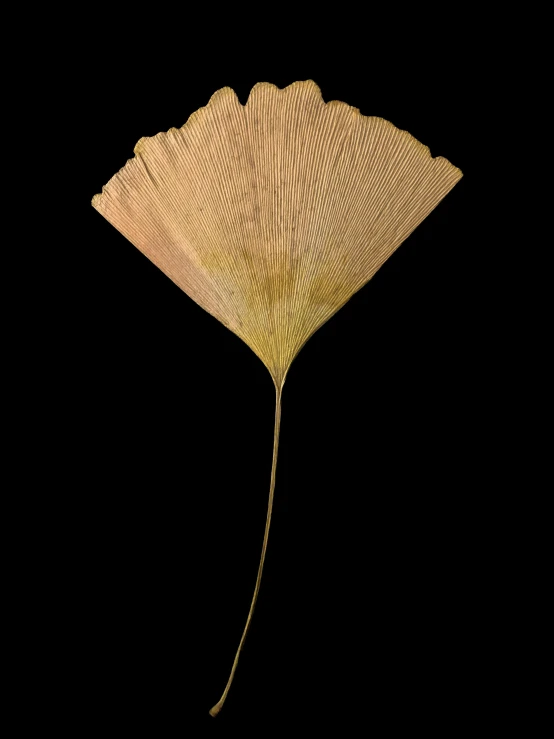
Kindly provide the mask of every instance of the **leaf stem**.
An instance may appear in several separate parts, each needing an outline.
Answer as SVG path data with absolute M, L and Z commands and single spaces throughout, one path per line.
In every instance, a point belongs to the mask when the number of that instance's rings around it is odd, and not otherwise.
M 252 618 L 260 587 L 267 545 L 273 505 L 279 437 L 281 409 L 281 400 L 282 388 L 275 384 L 276 390 L 276 400 L 274 434 L 273 456 L 267 516 L 260 562 L 253 596 L 245 627 L 238 648 L 227 684 L 220 700 L 213 706 L 209 712 L 211 716 L 216 717 L 223 706 L 233 681 L 239 658 Z

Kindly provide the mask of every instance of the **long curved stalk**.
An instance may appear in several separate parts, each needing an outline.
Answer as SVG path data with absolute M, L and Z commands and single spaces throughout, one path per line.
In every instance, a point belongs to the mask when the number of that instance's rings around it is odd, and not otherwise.
M 220 711 L 225 701 L 233 681 L 239 658 L 252 618 L 260 587 L 267 546 L 273 504 L 275 483 L 280 424 L 282 387 L 276 386 L 276 400 L 273 455 L 269 496 L 266 524 L 259 567 L 253 596 L 245 627 L 238 648 L 227 684 L 220 700 L 213 706 L 209 712 L 211 716 L 215 717 Z

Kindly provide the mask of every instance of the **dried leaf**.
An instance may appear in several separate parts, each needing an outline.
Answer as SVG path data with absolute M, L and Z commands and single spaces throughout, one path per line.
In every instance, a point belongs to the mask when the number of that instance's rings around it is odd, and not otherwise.
M 239 336 L 259 357 L 272 375 L 276 390 L 274 447 L 267 520 L 260 564 L 252 604 L 228 682 L 221 699 L 209 713 L 218 714 L 230 688 L 258 594 L 268 538 L 275 481 L 282 390 L 290 364 L 311 335 L 357 292 L 461 178 L 462 172 L 442 157 L 432 158 L 427 147 L 381 118 L 362 116 L 358 110 L 336 100 L 325 104 L 314 81 L 296 82 L 283 90 L 265 82 L 255 85 L 244 107 L 230 88 L 221 89 L 180 128 L 138 141 L 133 157 L 91 201 L 95 208 L 197 303 Z

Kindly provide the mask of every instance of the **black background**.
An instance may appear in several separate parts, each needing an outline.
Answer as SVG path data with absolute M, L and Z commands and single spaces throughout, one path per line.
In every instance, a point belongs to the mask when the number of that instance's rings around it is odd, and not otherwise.
M 196 736 L 203 731 L 263 735 L 271 728 L 311 727 L 314 735 L 331 726 L 348 736 L 356 725 L 383 738 L 411 728 L 446 737 L 470 729 L 490 695 L 491 624 L 487 606 L 494 588 L 495 554 L 488 543 L 495 501 L 475 483 L 475 469 L 485 452 L 482 419 L 475 418 L 472 397 L 481 358 L 473 306 L 479 279 L 466 251 L 479 248 L 473 226 L 475 174 L 470 146 L 475 95 L 466 54 L 444 25 L 406 46 L 389 34 L 383 46 L 355 33 L 354 19 L 323 34 L 286 25 L 260 40 L 267 23 L 230 30 L 222 18 L 156 38 L 147 14 L 114 31 L 108 17 L 93 20 L 88 45 L 79 51 L 80 81 L 70 93 L 79 104 L 80 162 L 73 192 L 75 228 L 69 235 L 72 275 L 63 281 L 66 298 L 62 312 L 67 354 L 61 381 L 69 408 L 64 416 L 65 465 L 58 486 L 74 492 L 51 499 L 65 525 L 59 543 L 64 608 L 56 615 L 69 650 L 66 673 L 69 687 L 56 705 L 80 737 L 111 733 L 157 737 Z M 312 337 L 293 364 L 285 385 L 275 505 L 261 593 L 233 686 L 222 713 L 214 720 L 207 714 L 225 686 L 247 614 L 254 585 L 264 529 L 272 450 L 274 389 L 266 369 L 245 344 L 187 297 L 90 206 L 91 197 L 125 164 L 139 138 L 180 126 L 222 86 L 231 86 L 244 104 L 254 83 L 264 80 L 283 87 L 298 79 L 314 79 L 326 100 L 337 99 L 394 122 L 464 171 L 464 178 L 358 294 Z

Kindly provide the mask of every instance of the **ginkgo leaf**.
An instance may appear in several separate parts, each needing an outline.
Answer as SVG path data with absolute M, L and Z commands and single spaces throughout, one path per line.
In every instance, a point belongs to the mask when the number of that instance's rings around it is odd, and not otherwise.
M 362 116 L 358 110 L 336 100 L 325 104 L 317 84 L 305 80 L 281 89 L 265 82 L 255 85 L 244 107 L 230 88 L 222 88 L 180 128 L 138 141 L 134 156 L 91 201 L 94 207 L 189 296 L 241 338 L 268 368 L 276 388 L 274 448 L 268 511 L 262 554 L 251 607 L 225 692 L 210 713 L 217 715 L 229 691 L 257 598 L 266 551 L 275 482 L 282 390 L 289 367 L 308 338 L 360 289 L 461 178 L 463 173 L 442 157 L 433 158 L 426 146 L 382 118 Z

